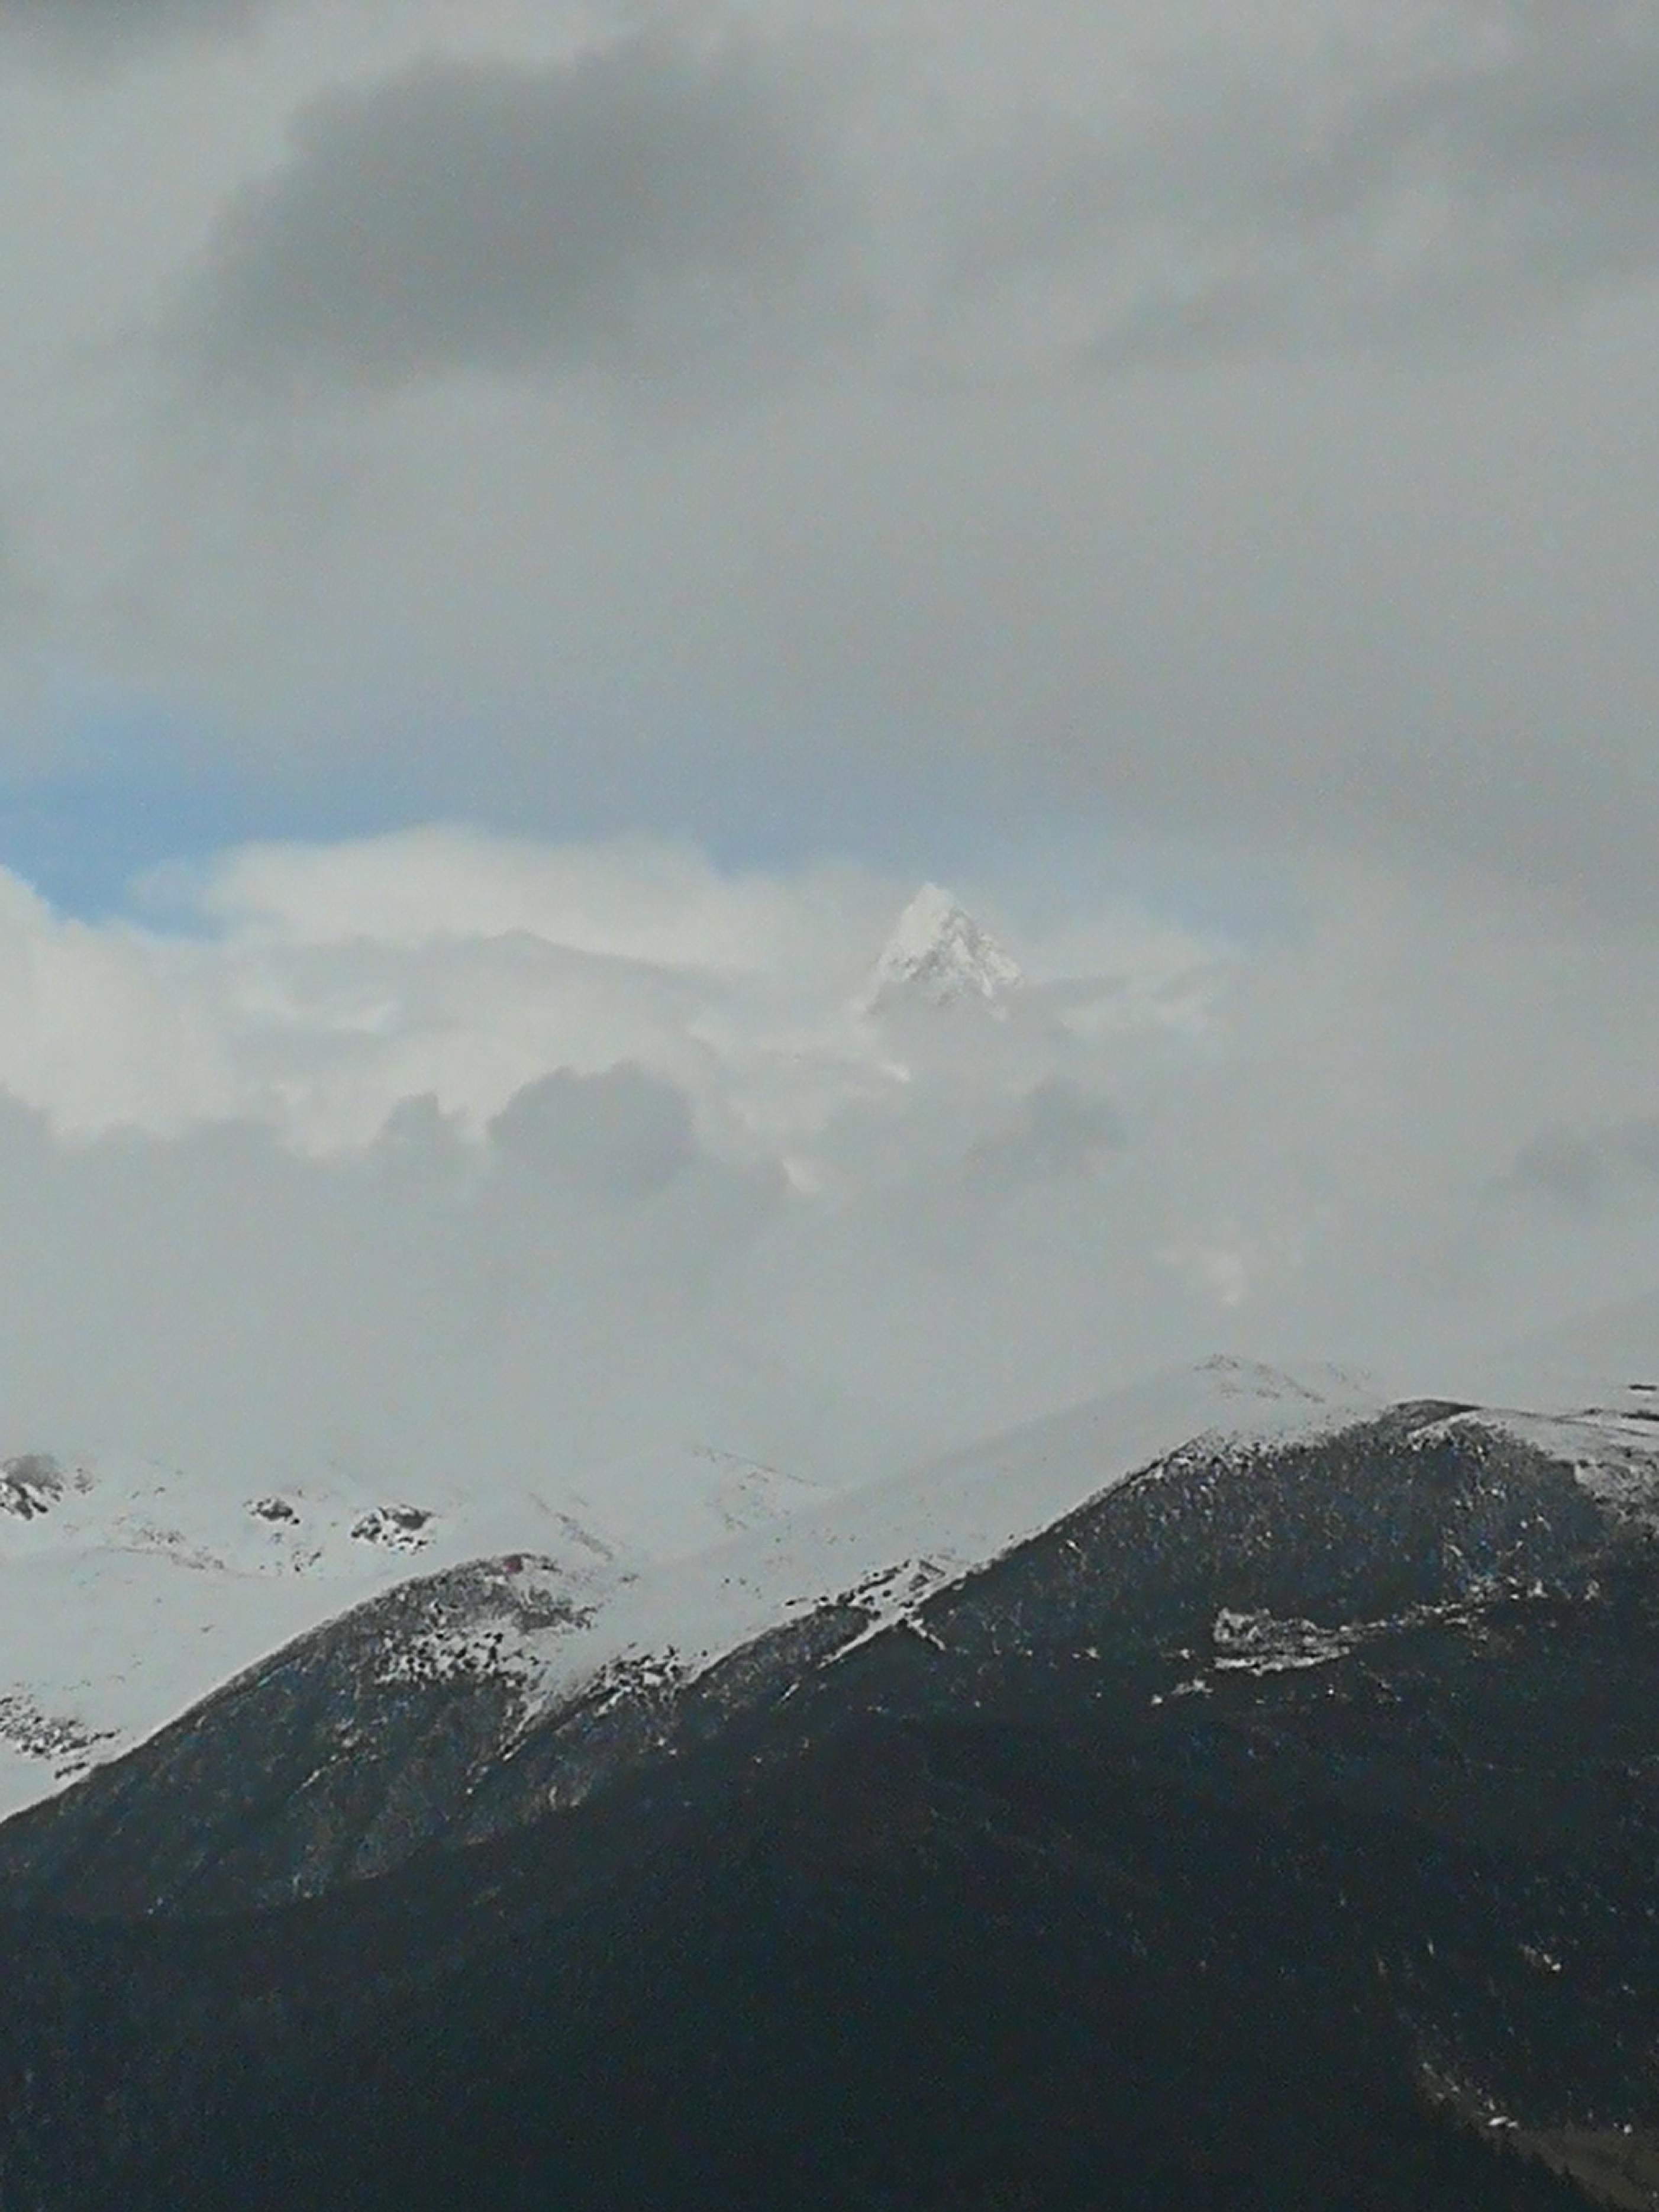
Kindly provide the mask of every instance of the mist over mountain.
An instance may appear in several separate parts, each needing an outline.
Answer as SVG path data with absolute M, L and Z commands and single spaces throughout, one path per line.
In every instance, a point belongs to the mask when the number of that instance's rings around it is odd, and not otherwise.
M 656 1447 L 704 1443 L 838 1482 L 1216 1347 L 1344 1356 L 1435 1382 L 1445 1358 L 1644 1289 L 1659 1197 L 1643 1144 L 1650 1031 L 1626 1011 L 1644 986 L 1637 948 L 1595 941 L 1565 962 L 1515 919 L 1500 946 L 1455 899 L 1325 904 L 1296 930 L 1247 940 L 1113 904 L 1022 925 L 966 897 L 926 896 L 858 870 L 742 874 L 660 845 L 556 848 L 429 831 L 351 846 L 246 852 L 223 860 L 198 894 L 197 932 L 70 922 L 16 890 L 0 972 L 12 1014 L 0 1039 L 0 1220 L 21 1261 L 0 1285 L 5 1451 L 131 1451 L 258 1491 L 329 1471 L 372 1498 L 439 1490 L 465 1464 L 517 1492 Z

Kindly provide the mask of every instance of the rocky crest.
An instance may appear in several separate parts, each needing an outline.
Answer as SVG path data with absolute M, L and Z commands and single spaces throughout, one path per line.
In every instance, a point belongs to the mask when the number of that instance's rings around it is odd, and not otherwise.
M 866 998 L 870 1006 L 921 1000 L 939 1006 L 980 1006 L 997 1008 L 1022 987 L 1024 976 L 1016 963 L 946 891 L 931 884 L 924 886 L 902 912 L 878 963 Z

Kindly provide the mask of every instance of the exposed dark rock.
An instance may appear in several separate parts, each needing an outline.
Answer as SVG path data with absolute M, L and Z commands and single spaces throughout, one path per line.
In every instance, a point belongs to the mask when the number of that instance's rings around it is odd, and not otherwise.
M 406 1505 L 383 1505 L 372 1508 L 353 1523 L 349 1534 L 355 1540 L 397 1551 L 418 1550 L 430 1540 L 427 1532 L 434 1516 L 428 1510 Z
M 32 1453 L 14 1456 L 0 1463 L 0 1511 L 21 1520 L 33 1520 L 50 1511 L 62 1496 L 66 1479 L 60 1463 L 50 1455 Z
M 249 1502 L 247 1510 L 253 1516 L 275 1523 L 296 1523 L 300 1518 L 297 1510 L 287 1500 L 280 1497 L 268 1497 Z

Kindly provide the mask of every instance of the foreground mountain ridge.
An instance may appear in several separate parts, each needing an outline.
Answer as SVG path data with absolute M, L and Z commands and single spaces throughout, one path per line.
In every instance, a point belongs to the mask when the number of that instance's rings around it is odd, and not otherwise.
M 682 1711 L 742 1705 L 774 1678 L 793 1696 L 805 1674 L 842 1663 L 872 1638 L 896 1628 L 926 1638 L 930 1612 L 951 1593 L 1133 1479 L 1203 1459 L 1243 1468 L 1258 1455 L 1403 1419 L 1336 1369 L 1293 1373 L 1218 1358 L 1067 1410 L 683 1558 L 623 1568 L 602 1553 L 514 1553 L 406 1578 L 307 1633 L 240 1674 L 127 1755 L 99 1766 L 62 1797 L 0 1827 L 0 1871 L 17 1899 L 90 1912 L 224 1911 L 276 1904 L 386 1872 L 428 1848 L 475 1844 L 583 1797 L 665 1738 Z M 1617 1404 L 1540 1415 L 1447 1405 L 1420 1434 L 1495 1436 L 1566 1468 L 1587 1506 L 1620 1526 L 1659 1528 L 1659 1425 L 1640 1385 Z M 1220 1668 L 1310 1663 L 1357 1647 L 1370 1632 L 1339 1621 L 1304 1629 L 1261 1622 L 1237 1594 L 1212 1628 Z M 1449 1534 L 1461 1571 L 1435 1601 L 1478 1602 L 1486 1585 Z
M 1648 2204 L 1659 2178 L 1659 1929 L 1651 1875 L 1659 1850 L 1659 1437 L 1641 1395 L 1530 1417 L 1443 1401 L 1370 1406 L 1237 1366 L 1074 1413 L 894 1486 L 875 1521 L 889 1538 L 957 1496 L 944 1571 L 915 1589 L 847 1579 L 716 1651 L 708 1635 L 532 1701 L 470 1785 L 445 1765 L 491 1676 L 423 1686 L 373 1820 L 379 1863 L 349 1863 L 315 1846 L 363 1810 L 337 1793 L 313 1834 L 281 1814 L 325 1787 L 295 1766 L 252 1808 L 222 1794 L 258 1739 L 222 1708 L 177 1735 L 202 1763 L 155 1766 L 161 1739 L 0 1832 L 10 1912 L 0 1917 L 0 2199 L 10 2212 L 392 2212 L 546 2205 L 817 2212 L 1191 2211 L 1448 2212 Z M 680 1622 L 753 1620 L 767 1559 L 854 1559 L 845 1500 L 805 1540 L 783 1528 L 694 1562 Z M 347 1679 L 325 1636 L 295 1647 L 297 1733 Z M 378 1622 L 384 1651 L 432 1626 L 416 1613 Z M 337 1764 L 372 1769 L 387 1714 Z
M 180 1902 L 270 1903 L 387 1869 L 437 1834 L 470 1842 L 527 1813 L 521 1747 L 549 1715 L 593 1716 L 666 1698 L 793 1624 L 821 1651 L 842 1649 L 915 1613 L 923 1601 L 1170 1449 L 1209 1434 L 1234 1446 L 1335 1428 L 1371 1409 L 1358 1385 L 1333 1370 L 1300 1378 L 1253 1363 L 1219 1358 L 1114 1393 L 795 1513 L 779 1512 L 781 1477 L 753 1496 L 763 1471 L 719 1462 L 753 1511 L 749 1532 L 697 1550 L 694 1534 L 711 1519 L 672 1495 L 686 1464 L 625 1463 L 635 1494 L 605 1507 L 579 1497 L 590 1526 L 619 1522 L 643 1534 L 654 1476 L 671 1527 L 665 1559 L 615 1553 L 568 1516 L 543 1517 L 543 1546 L 399 1577 L 236 1674 L 132 1752 L 97 1764 L 67 1796 L 0 1829 L 0 1870 L 27 1896 L 27 1851 L 45 1850 L 48 1886 L 61 1902 L 77 1895 L 53 1837 L 70 1836 L 83 1867 L 89 1830 L 106 1838 L 94 1856 L 106 1870 L 81 1899 L 94 1910 L 147 1911 Z M 528 1517 L 521 1506 L 497 1516 L 523 1543 Z M 580 1787 L 574 1767 L 556 1786 L 568 1795 Z
M 1652 2206 L 1659 2188 L 1659 1402 L 1642 1384 L 1522 1412 L 1450 1400 L 1378 1401 L 1347 1379 L 1218 1362 L 1074 1410 L 636 1578 L 589 1605 L 528 1557 L 481 1561 L 407 1583 L 297 1643 L 151 1741 L 1 1829 L 0 2203 L 9 2212 L 528 2212 L 549 2203 L 724 2212 L 1483 2212 Z
M 131 1749 L 314 1632 L 365 1656 L 353 1679 L 383 1664 L 390 1680 L 489 1678 L 483 1685 L 501 1717 L 484 1731 L 483 1747 L 532 1705 L 614 1664 L 651 1670 L 666 1650 L 681 1669 L 777 1624 L 788 1610 L 863 1578 L 866 1610 L 908 1570 L 921 1586 L 987 1555 L 1077 1499 L 1072 1459 L 1099 1465 L 1103 1482 L 1181 1431 L 1249 1418 L 1283 1423 L 1354 1387 L 1327 1375 L 1308 1388 L 1246 1363 L 1219 1360 L 1034 1424 L 834 1503 L 836 1494 L 799 1477 L 703 1446 L 635 1455 L 546 1492 L 482 1498 L 476 1487 L 418 1502 L 380 1497 L 331 1476 L 250 1493 L 166 1464 L 120 1455 L 14 1457 L 0 1472 L 0 1815 L 24 1810 Z M 791 1531 L 775 1545 L 763 1537 L 704 1571 L 688 1563 L 771 1522 Z

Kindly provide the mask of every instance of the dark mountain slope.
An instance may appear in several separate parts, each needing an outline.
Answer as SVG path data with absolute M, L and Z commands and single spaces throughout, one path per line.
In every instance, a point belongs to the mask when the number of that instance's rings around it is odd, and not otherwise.
M 678 1692 L 546 1724 L 517 1826 L 283 1911 L 123 1925 L 14 1912 L 0 1937 L 3 2212 L 304 2212 L 653 2207 L 751 2212 L 1237 2207 L 1400 2212 L 1583 2204 L 1583 2191 L 1540 2161 L 1607 2174 L 1562 2132 L 1577 2126 L 1599 2150 L 1659 2121 L 1659 1571 L 1644 1528 L 1601 1507 L 1563 1467 L 1497 1431 L 1421 1408 L 1317 1445 L 1180 1455 L 825 1665 L 800 1630 Z M 563 1809 L 532 1813 L 551 1775 Z
M 577 1624 L 561 1590 L 544 1594 L 535 1575 L 479 1566 L 415 1583 L 311 1634 L 74 1789 L 0 1827 L 0 1876 L 12 1901 L 122 1917 L 158 1911 L 221 1911 L 289 1900 L 391 1869 L 425 1847 L 477 1844 L 572 1802 L 666 1741 L 696 1740 L 786 1691 L 812 1696 L 827 1662 L 867 1637 L 872 1618 L 860 1601 L 828 1600 L 687 1683 L 658 1662 L 604 1668 L 534 1719 L 522 1674 L 524 1632 Z M 1234 1666 L 1249 1662 L 1253 1614 L 1307 1620 L 1346 1639 L 1416 1607 L 1468 1604 L 1496 1590 L 1586 1588 L 1619 1531 L 1607 1510 L 1562 1466 L 1510 1436 L 1440 1407 L 1403 1407 L 1334 1437 L 1271 1448 L 1214 1441 L 1178 1452 L 1065 1518 L 1047 1538 L 907 1607 L 911 1635 L 934 1653 L 905 1694 L 951 1709 L 1038 1666 L 1073 1694 L 1067 1664 L 1108 1637 L 1115 1669 L 1145 1669 L 1148 1696 L 1179 1680 L 1182 1650 L 1208 1651 L 1219 1613 L 1236 1614 Z M 841 1660 L 824 1682 L 832 1701 L 842 1698 Z

